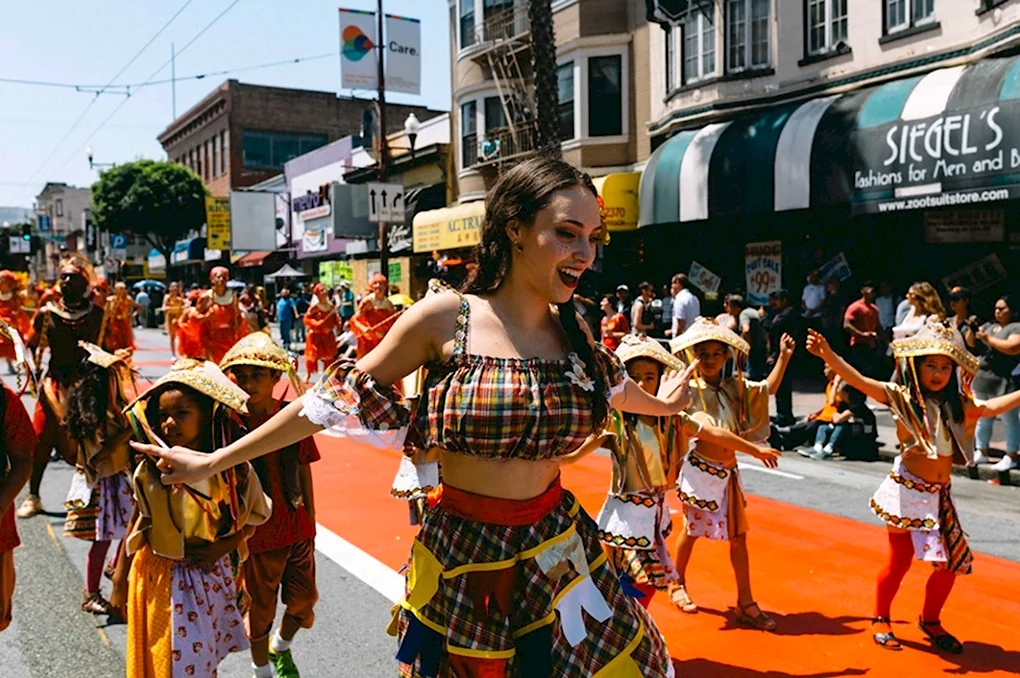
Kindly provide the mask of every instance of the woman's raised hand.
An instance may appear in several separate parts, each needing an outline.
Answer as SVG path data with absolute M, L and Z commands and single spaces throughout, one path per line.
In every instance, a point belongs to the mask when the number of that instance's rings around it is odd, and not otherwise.
M 831 348 L 823 335 L 812 329 L 808 329 L 806 344 L 806 350 L 811 354 L 824 360 L 826 355 L 831 351 Z
M 133 449 L 146 455 L 155 460 L 158 468 L 161 472 L 161 481 L 166 485 L 192 483 L 208 478 L 215 474 L 215 453 L 211 454 L 198 452 L 184 447 L 165 448 L 160 446 L 144 444 L 132 441 L 131 445 Z
M 659 387 L 658 398 L 676 409 L 677 413 L 682 410 L 690 403 L 690 381 L 697 367 L 699 360 L 694 360 L 682 373 L 675 370 L 668 370 L 664 373 Z

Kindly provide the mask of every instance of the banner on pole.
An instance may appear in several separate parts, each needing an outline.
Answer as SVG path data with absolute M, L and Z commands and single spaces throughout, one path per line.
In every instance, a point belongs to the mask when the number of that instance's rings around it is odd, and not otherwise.
M 341 59 L 341 87 L 347 89 L 374 89 L 378 88 L 376 46 L 376 14 L 372 12 L 339 8 Z
M 421 95 L 421 20 L 386 14 L 385 18 L 386 60 L 386 91 Z
M 745 275 L 747 290 L 747 304 L 754 307 L 764 306 L 768 303 L 770 293 L 778 291 L 781 287 L 782 273 L 781 241 L 748 243 L 745 248 Z

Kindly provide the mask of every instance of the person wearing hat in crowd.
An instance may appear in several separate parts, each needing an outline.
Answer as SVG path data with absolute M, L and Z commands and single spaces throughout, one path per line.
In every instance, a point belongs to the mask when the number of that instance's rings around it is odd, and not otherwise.
M 629 319 L 631 313 L 630 290 L 629 286 L 625 284 L 619 284 L 615 290 L 616 302 L 616 311 L 624 315 Z
M 248 327 L 240 308 L 237 298 L 227 287 L 229 272 L 227 268 L 220 266 L 212 268 L 210 274 L 211 289 L 209 293 L 212 299 L 211 313 L 207 327 L 207 347 L 209 359 L 215 363 L 219 363 L 228 350 L 241 338 L 248 333 Z
M 880 403 L 888 405 L 894 419 L 901 454 L 869 503 L 873 512 L 887 524 L 889 556 L 878 577 L 872 626 L 874 643 L 888 649 L 903 649 L 891 628 L 891 604 L 914 559 L 930 562 L 934 567 L 926 582 L 924 603 L 917 625 L 937 649 L 958 655 L 964 646 L 941 625 L 940 614 L 958 576 L 972 573 L 972 557 L 951 496 L 950 479 L 954 463 L 971 462 L 974 448 L 975 426 L 979 418 L 995 416 L 1020 405 L 1020 391 L 982 401 L 974 401 L 969 386 L 978 369 L 978 360 L 968 351 L 959 333 L 941 318 L 929 317 L 914 335 L 892 342 L 899 383 L 882 382 L 865 376 L 832 350 L 822 335 L 810 331 L 806 350 L 820 358 L 851 386 Z
M 310 464 L 320 459 L 313 437 L 309 437 L 296 444 L 252 461 L 252 465 L 272 503 L 273 511 L 268 521 L 257 527 L 248 541 L 249 556 L 243 566 L 245 588 L 252 601 L 245 615 L 245 627 L 250 641 L 254 678 L 272 678 L 274 666 L 277 678 L 298 678 L 299 674 L 289 647 L 299 629 L 311 628 L 314 621 L 314 607 L 318 598 L 314 562 L 315 510 Z M 255 332 L 241 339 L 224 357 L 221 369 L 248 394 L 247 413 L 242 418 L 248 430 L 255 430 L 289 403 L 275 398 L 272 391 L 286 373 L 297 398 L 305 391 L 286 352 L 264 332 Z M 270 639 L 279 595 L 286 607 L 282 622 Z
M 0 633 L 8 628 L 12 621 L 12 607 L 15 584 L 15 565 L 13 550 L 21 544 L 16 524 L 14 504 L 18 494 L 28 481 L 33 469 L 33 459 L 38 440 L 28 413 L 17 392 L 4 383 L 0 383 L 0 411 L 2 415 L 2 428 L 0 432 Z M 34 376 L 30 358 L 17 330 L 0 320 L 0 337 L 14 348 L 14 364 L 21 378 L 31 382 Z
M 356 298 L 354 293 L 351 289 L 350 281 L 344 280 L 340 282 L 338 294 L 338 310 L 342 323 L 347 322 L 354 317 L 356 308 Z
M 133 471 L 132 484 L 138 509 L 125 541 L 124 555 L 130 559 L 130 575 L 127 582 L 127 675 L 139 678 L 166 678 L 181 676 L 215 676 L 218 664 L 230 653 L 249 649 L 243 626 L 243 596 L 239 596 L 232 554 L 242 563 L 248 556 L 245 539 L 270 518 L 272 507 L 251 464 L 245 462 L 202 481 L 169 487 L 162 484 L 155 460 L 144 455 Z M 126 415 L 136 441 L 167 446 L 183 446 L 209 453 L 227 444 L 240 433 L 236 416 L 245 414 L 248 395 L 211 362 L 181 358 L 153 387 L 127 408 Z
M 138 389 L 134 374 L 129 365 L 130 353 L 123 349 L 112 355 L 93 344 L 80 342 L 88 356 L 80 379 L 69 391 L 66 419 L 68 430 L 77 447 L 76 467 L 65 503 L 67 514 L 63 535 L 93 543 L 86 557 L 86 585 L 82 592 L 82 610 L 97 615 L 119 614 L 102 595 L 100 586 L 106 557 L 112 541 L 124 538 L 134 507 L 133 494 L 128 474 L 131 470 L 128 442 L 131 432 L 121 411 L 137 397 Z
M 683 612 L 694 613 L 697 609 L 686 588 L 686 571 L 697 539 L 701 537 L 729 542 L 730 556 L 737 582 L 737 623 L 766 631 L 775 631 L 777 623 L 760 609 L 752 595 L 747 542 L 748 523 L 745 501 L 735 453 L 740 448 L 701 439 L 688 455 L 678 479 L 678 494 L 683 506 L 685 527 L 677 542 L 675 559 L 680 580 L 672 595 L 672 604 Z M 770 433 L 769 397 L 778 390 L 795 348 L 795 341 L 788 334 L 781 337 L 779 354 L 775 365 L 765 381 L 749 381 L 742 373 L 741 362 L 751 348 L 741 337 L 710 319 L 700 318 L 680 336 L 670 342 L 673 355 L 685 355 L 689 364 L 698 361 L 696 374 L 692 382 L 692 400 L 686 411 L 697 423 L 723 428 L 753 444 L 765 443 Z M 777 467 L 779 453 L 772 450 L 755 455 L 768 467 Z M 736 373 L 724 377 L 726 364 L 733 360 Z
M 91 288 L 95 282 L 92 264 L 83 255 L 73 254 L 62 259 L 60 266 L 60 296 L 40 307 L 33 319 L 27 343 L 30 350 L 34 352 L 34 365 L 41 365 L 45 350 L 49 348 L 50 353 L 46 377 L 41 381 L 39 397 L 33 417 L 33 424 L 38 440 L 28 494 L 18 511 L 18 518 L 30 518 L 42 510 L 40 492 L 42 479 L 54 447 L 68 463 L 74 463 L 76 455 L 73 444 L 63 424 L 68 390 L 78 381 L 80 367 L 87 353 L 79 345 L 80 341 L 98 344 L 103 322 L 104 311 L 91 302 Z
M 375 274 L 370 281 L 370 294 L 363 298 L 358 307 L 356 315 L 352 318 L 351 326 L 358 337 L 357 358 L 362 358 L 379 344 L 396 319 L 397 312 L 393 304 L 388 298 L 388 282 L 386 277 L 381 274 Z
M 639 602 L 647 608 L 656 591 L 675 589 L 679 584 L 679 577 L 665 541 L 672 530 L 672 518 L 666 500 L 666 490 L 675 486 L 689 441 L 696 438 L 718 445 L 725 445 L 768 461 L 779 453 L 755 446 L 725 429 L 697 422 L 685 413 L 664 417 L 640 416 L 614 410 L 603 435 L 592 439 L 577 452 L 564 458 L 563 463 L 571 463 L 598 448 L 609 449 L 613 462 L 610 492 L 598 516 L 599 535 L 610 561 L 619 573 L 630 578 L 639 593 Z M 652 339 L 628 335 L 623 338 L 616 352 L 631 378 L 650 394 L 656 394 L 666 371 L 684 372 L 688 382 L 697 365 L 686 366 Z
M 339 319 L 336 309 L 330 302 L 325 287 L 322 283 L 317 283 L 313 288 L 313 302 L 302 319 L 306 329 L 306 340 L 304 353 L 308 380 L 311 381 L 312 375 L 318 372 L 318 364 L 323 363 L 323 369 L 336 359 L 338 350 L 336 333 L 339 326 Z
M 27 336 L 29 328 L 29 320 L 23 309 L 23 299 L 21 293 L 19 280 L 14 273 L 8 270 L 2 270 L 0 274 L 0 319 L 18 333 L 21 338 Z M 0 354 L 8 364 L 9 372 L 14 375 L 15 369 L 15 348 L 12 342 L 0 336 Z

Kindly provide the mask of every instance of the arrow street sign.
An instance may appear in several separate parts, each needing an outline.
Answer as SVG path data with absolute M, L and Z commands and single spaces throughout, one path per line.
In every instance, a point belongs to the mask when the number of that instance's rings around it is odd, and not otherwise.
M 402 184 L 367 183 L 369 210 L 369 221 L 373 223 L 385 222 L 392 223 L 402 223 L 404 219 L 404 190 Z

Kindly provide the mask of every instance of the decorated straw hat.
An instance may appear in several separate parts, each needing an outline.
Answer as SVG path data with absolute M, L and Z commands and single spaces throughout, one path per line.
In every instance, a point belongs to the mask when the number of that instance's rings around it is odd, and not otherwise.
M 717 341 L 729 346 L 740 353 L 747 354 L 750 350 L 749 344 L 733 331 L 721 325 L 713 318 L 698 317 L 689 329 L 669 342 L 672 354 L 677 355 L 701 343 L 709 341 Z
M 129 353 L 120 349 L 115 353 L 110 353 L 92 343 L 80 340 L 78 343 L 79 347 L 86 351 L 88 362 L 95 364 L 103 368 L 108 368 L 116 363 L 121 362 L 126 365 Z
M 265 332 L 253 332 L 240 339 L 225 355 L 220 364 L 220 369 L 225 371 L 232 367 L 243 365 L 266 368 L 287 374 L 298 394 L 304 393 L 304 388 L 297 376 L 289 353 L 281 347 Z
M 11 326 L 4 321 L 0 319 L 0 337 L 14 345 L 14 364 L 18 371 L 18 383 L 19 389 L 26 384 L 21 381 L 23 377 L 27 382 L 28 390 L 34 396 L 36 392 L 35 369 L 31 354 L 27 349 L 20 334 Z
M 973 376 L 978 371 L 979 361 L 967 349 L 960 333 L 940 320 L 929 316 L 926 322 L 916 334 L 908 338 L 893 341 L 891 345 L 895 359 L 936 355 L 947 356 L 957 363 L 963 370 Z
M 169 384 L 181 384 L 192 388 L 236 412 L 247 413 L 246 403 L 249 398 L 248 394 L 227 377 L 213 362 L 187 358 L 176 360 L 169 372 L 155 382 L 150 390 L 137 399 L 143 400 L 163 386 Z
M 634 359 L 645 358 L 653 360 L 669 368 L 682 371 L 684 367 L 683 363 L 668 352 L 658 341 L 645 337 L 641 337 L 634 335 L 625 335 L 621 340 L 616 353 L 619 358 L 625 365 Z

